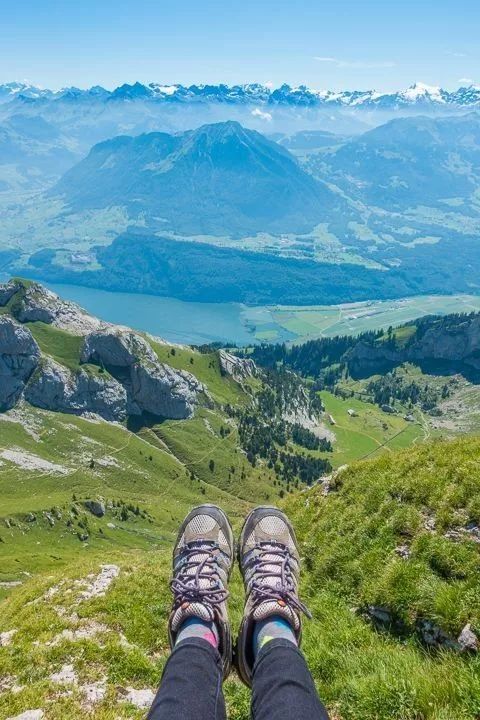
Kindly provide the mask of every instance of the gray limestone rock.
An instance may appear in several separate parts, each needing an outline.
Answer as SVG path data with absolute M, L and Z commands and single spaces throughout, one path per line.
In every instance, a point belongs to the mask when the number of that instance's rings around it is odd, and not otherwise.
M 137 363 L 131 367 L 131 382 L 129 412 L 133 414 L 140 414 L 146 412 L 162 417 L 174 419 L 185 419 L 192 416 L 197 402 L 197 394 L 203 390 L 203 386 L 194 376 L 187 372 L 173 369 L 169 366 L 159 363 Z
M 44 359 L 25 389 L 25 399 L 33 405 L 48 410 L 79 414 L 87 412 L 95 413 L 107 420 L 124 420 L 126 416 L 127 396 L 125 389 L 118 381 L 110 377 L 102 377 L 81 369 L 74 373 L 51 359 Z
M 156 356 L 149 344 L 139 335 L 130 331 L 124 331 L 117 328 L 111 328 L 92 333 L 85 338 L 81 353 L 81 362 L 91 362 L 108 367 L 128 367 L 142 360 L 156 361 Z
M 17 323 L 11 317 L 3 316 L 0 320 L 0 410 L 5 410 L 14 406 L 20 397 L 29 378 L 39 363 L 40 357 L 40 350 L 30 331 Z
M 219 357 L 221 370 L 224 375 L 227 375 L 239 380 L 254 376 L 256 375 L 256 366 L 253 360 L 238 357 L 222 349 L 219 352 Z

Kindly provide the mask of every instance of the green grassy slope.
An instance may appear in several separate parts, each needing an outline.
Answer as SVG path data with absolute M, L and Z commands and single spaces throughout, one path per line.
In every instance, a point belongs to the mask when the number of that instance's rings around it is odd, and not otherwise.
M 0 417 L 0 633 L 15 632 L 0 647 L 0 720 L 30 709 L 43 708 L 46 720 L 142 718 L 146 711 L 124 701 L 129 688 L 154 690 L 168 655 L 166 623 L 171 598 L 168 586 L 172 542 L 180 522 L 192 505 L 213 501 L 226 509 L 236 530 L 252 504 L 280 502 L 281 482 L 260 456 L 252 467 L 239 440 L 236 419 L 226 405 L 246 406 L 262 381 L 257 377 L 243 386 L 221 374 L 217 353 L 202 354 L 188 348 L 153 343 L 160 360 L 195 373 L 209 392 L 191 420 L 156 422 L 135 427 L 44 411 L 22 404 Z M 334 466 L 353 463 L 332 481 L 329 493 L 319 486 L 290 495 L 285 503 L 298 531 L 304 566 L 301 590 L 314 615 L 305 628 L 305 651 L 316 682 L 335 720 L 476 720 L 480 715 L 480 656 L 460 653 L 454 643 L 466 623 L 480 636 L 480 453 L 480 439 L 471 437 L 449 443 L 420 444 L 426 429 L 397 415 L 384 414 L 376 405 L 321 392 L 328 413 L 334 416 L 336 439 L 333 454 L 310 451 L 331 458 Z M 74 370 L 80 364 L 80 340 L 43 323 L 28 324 L 43 351 Z M 248 720 L 249 694 L 233 675 L 225 686 L 231 719 Z M 118 565 L 118 574 L 104 596 L 85 599 L 81 594 L 100 573 L 102 563 Z M 239 625 L 243 595 L 238 571 L 233 572 L 231 613 L 235 629 Z M 447 639 L 452 647 L 433 648 L 425 646 L 425 623 Z M 64 665 L 73 666 L 77 682 L 64 686 L 51 679 Z M 91 514 L 84 502 L 103 498 L 107 511 L 102 518 Z M 86 694 L 90 683 L 99 683 L 106 695 L 90 706 Z
M 332 466 L 337 467 L 365 457 L 375 457 L 393 450 L 408 446 L 423 438 L 424 434 L 420 425 L 408 422 L 400 415 L 385 413 L 376 405 L 353 398 L 345 399 L 323 390 L 320 394 L 327 414 L 332 416 L 336 424 L 330 427 L 336 437 L 333 454 L 331 458 Z M 350 416 L 348 410 L 353 410 L 357 415 Z
M 480 656 L 459 653 L 454 650 L 427 648 L 422 630 L 426 621 L 454 641 L 468 622 L 478 634 L 480 627 L 480 562 L 478 540 L 473 529 L 480 523 L 480 442 L 477 437 L 448 443 L 435 443 L 350 466 L 338 476 L 327 496 L 318 488 L 289 500 L 288 508 L 299 534 L 306 568 L 304 586 L 316 618 L 306 633 L 306 647 L 321 693 L 341 718 L 457 720 L 477 718 L 480 711 Z M 371 620 L 372 607 L 382 610 L 389 621 L 376 627 Z M 398 554 L 406 549 L 407 558 Z
M 438 443 L 356 464 L 342 474 L 326 497 L 317 488 L 292 496 L 286 505 L 297 529 L 304 562 L 302 592 L 313 613 L 313 621 L 305 623 L 304 648 L 319 690 L 336 720 L 476 720 L 480 711 L 480 657 L 424 647 L 416 625 L 420 618 L 430 619 L 454 638 L 467 621 L 478 633 L 480 614 L 480 580 L 478 546 L 463 532 L 459 540 L 444 537 L 446 532 L 479 522 L 480 440 L 470 439 L 447 444 Z M 29 708 L 44 708 L 47 720 L 69 720 L 86 714 L 85 695 L 87 684 L 104 683 L 107 695 L 87 712 L 96 720 L 144 717 L 145 711 L 125 702 L 122 688 L 155 689 L 168 654 L 166 627 L 170 598 L 168 583 L 170 564 L 170 545 L 158 543 L 134 549 L 104 541 L 102 552 L 78 550 L 68 566 L 56 569 L 53 562 L 12 592 L 2 605 L 0 632 L 16 629 L 10 645 L 0 649 L 0 676 L 23 689 L 0 692 L 0 717 L 9 717 Z M 104 597 L 83 600 L 80 593 L 99 572 L 100 562 L 117 564 L 121 571 Z M 249 694 L 232 674 L 225 686 L 230 718 L 241 720 L 249 718 Z M 177 499 L 178 481 L 165 509 L 165 527 L 172 529 L 194 494 Z M 400 624 L 376 629 L 364 610 L 373 603 L 389 611 Z M 232 579 L 230 608 L 234 629 L 240 622 L 243 592 L 237 570 Z M 207 488 L 207 499 L 219 502 L 231 513 L 237 527 L 244 506 L 230 496 Z M 53 682 L 50 675 L 72 664 L 78 683 L 66 687 Z M 408 545 L 412 556 L 405 560 L 394 552 L 399 545 Z M 435 520 L 434 529 L 425 529 L 425 519 Z M 160 502 L 150 510 L 160 512 Z M 42 538 L 51 537 L 45 528 Z
M 216 487 L 208 469 L 198 470 L 193 478 L 190 469 L 175 455 L 120 426 L 100 421 L 93 422 L 74 416 L 37 410 L 26 406 L 0 417 L 0 495 L 2 499 L 0 515 L 0 581 L 23 580 L 25 572 L 36 573 L 56 565 L 62 565 L 81 555 L 103 555 L 121 548 L 151 547 L 170 541 L 179 521 L 191 505 L 207 501 L 226 503 L 239 513 L 247 507 L 246 503 Z M 139 515 L 127 510 L 127 517 L 121 518 L 121 507 L 111 507 L 103 518 L 97 519 L 85 510 L 82 502 L 102 496 L 107 502 L 120 501 L 141 511 Z M 87 530 L 89 539 L 83 543 L 79 538 Z M 28 522 L 30 512 L 36 516 L 36 521 Z M 53 527 L 46 514 L 54 518 Z M 88 525 L 86 529 L 81 526 L 86 521 Z

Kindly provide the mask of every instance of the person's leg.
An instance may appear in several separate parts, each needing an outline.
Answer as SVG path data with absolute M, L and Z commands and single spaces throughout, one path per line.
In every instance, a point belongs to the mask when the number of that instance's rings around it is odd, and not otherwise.
M 310 614 L 298 597 L 298 583 L 300 567 L 300 558 L 294 531 L 287 517 L 279 509 L 268 507 L 258 507 L 245 520 L 239 543 L 239 560 L 246 591 L 246 603 L 237 646 L 237 666 L 241 679 L 248 685 L 253 685 L 252 712 L 253 720 L 328 720 L 328 715 L 317 694 L 313 680 L 299 647 L 301 636 L 301 613 Z
M 178 642 L 166 664 L 159 689 L 146 720 L 226 720 L 225 704 L 222 691 L 223 670 L 219 651 L 207 641 L 197 637 Z
M 303 655 L 297 646 L 289 640 L 279 638 L 275 638 L 264 645 L 259 651 L 254 663 L 252 683 L 252 719 L 257 720 L 328 720 L 328 714 L 317 694 L 315 686 Z
M 181 525 L 173 555 L 173 575 L 171 586 L 174 597 L 173 605 L 168 625 L 170 643 L 173 650 L 166 664 L 158 691 L 148 716 L 148 720 L 226 720 L 225 705 L 222 690 L 222 682 L 230 670 L 232 650 L 231 634 L 226 605 L 228 595 L 227 584 L 233 563 L 234 545 L 232 530 L 227 518 L 217 506 L 204 505 L 192 510 Z

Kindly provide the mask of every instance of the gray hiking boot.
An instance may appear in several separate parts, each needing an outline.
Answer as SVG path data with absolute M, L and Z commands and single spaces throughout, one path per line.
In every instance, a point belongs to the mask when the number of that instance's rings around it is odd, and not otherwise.
M 298 582 L 300 566 L 300 559 L 294 530 L 286 515 L 275 507 L 258 507 L 250 513 L 245 522 L 241 533 L 238 550 L 239 565 L 244 579 L 246 598 L 244 613 L 237 644 L 237 669 L 241 679 L 250 686 L 254 661 L 253 636 L 255 623 L 272 616 L 279 616 L 286 620 L 292 628 L 299 644 L 301 639 L 301 613 L 310 614 L 306 607 L 300 602 L 298 595 Z
M 226 601 L 228 597 L 227 585 L 234 561 L 234 543 L 232 530 L 229 521 L 221 509 L 213 505 L 201 505 L 190 512 L 181 525 L 173 553 L 173 577 L 171 581 L 171 587 L 174 599 L 168 627 L 170 643 L 173 648 L 179 630 L 184 621 L 192 617 L 197 617 L 206 622 L 214 622 L 219 636 L 219 651 L 223 661 L 224 677 L 228 675 L 231 666 L 232 652 L 231 631 L 227 613 Z

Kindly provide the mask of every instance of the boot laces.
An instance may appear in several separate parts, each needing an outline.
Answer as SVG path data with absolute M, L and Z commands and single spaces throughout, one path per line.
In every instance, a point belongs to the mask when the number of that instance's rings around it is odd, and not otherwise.
M 311 618 L 311 613 L 304 603 L 298 598 L 296 582 L 292 566 L 293 556 L 285 544 L 272 541 L 263 541 L 256 544 L 257 552 L 253 560 L 253 578 L 251 584 L 251 592 L 253 596 L 253 604 L 255 608 L 266 600 L 279 600 L 300 612 Z M 273 586 L 268 581 L 272 579 L 277 581 Z
M 219 573 L 218 556 L 221 551 L 218 544 L 213 542 L 197 541 L 186 544 L 181 561 L 170 583 L 171 590 L 174 596 L 174 603 L 177 608 L 185 603 L 199 603 L 212 607 L 225 602 L 229 594 L 222 582 Z

